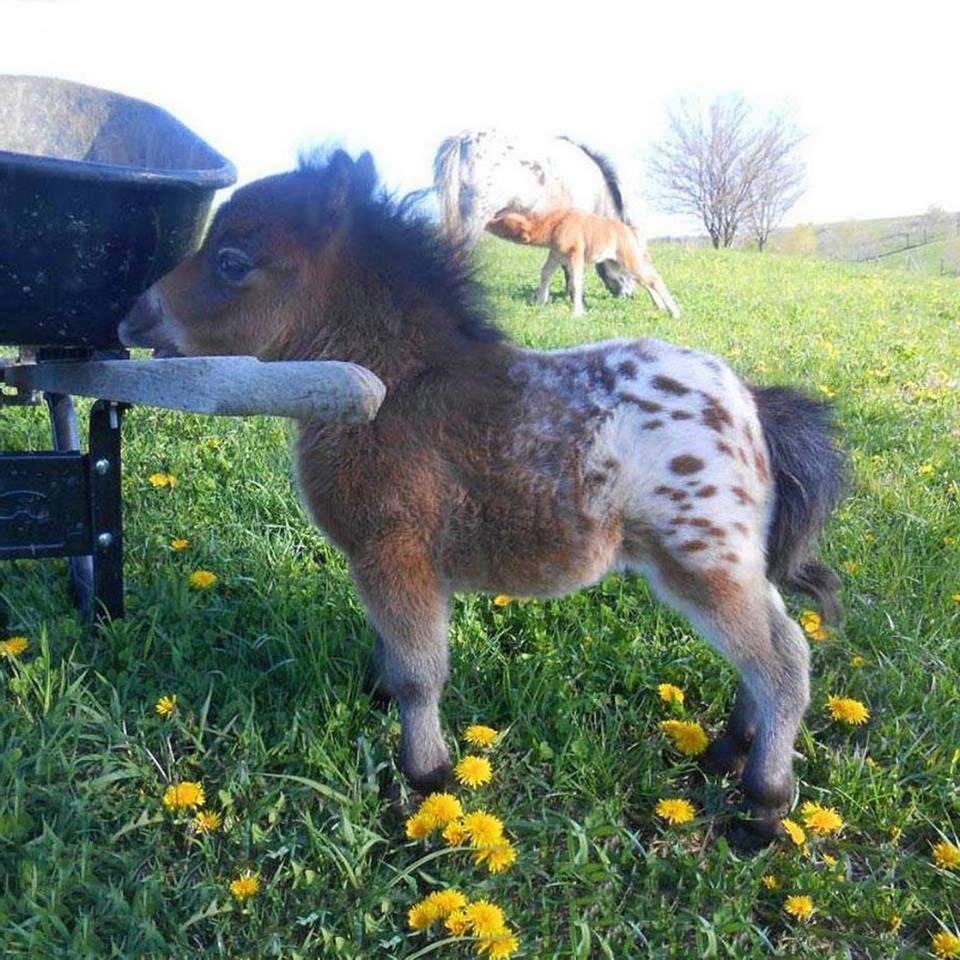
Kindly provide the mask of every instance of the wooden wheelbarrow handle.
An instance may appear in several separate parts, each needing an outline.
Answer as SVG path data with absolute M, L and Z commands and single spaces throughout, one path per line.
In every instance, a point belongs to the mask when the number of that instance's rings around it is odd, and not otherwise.
M 385 396 L 385 387 L 377 377 L 364 367 L 340 361 L 292 361 L 262 362 L 248 355 L 138 360 L 60 361 L 12 365 L 1 370 L 4 381 L 18 389 L 84 396 L 205 414 L 236 416 L 265 415 L 365 424 L 374 418 Z

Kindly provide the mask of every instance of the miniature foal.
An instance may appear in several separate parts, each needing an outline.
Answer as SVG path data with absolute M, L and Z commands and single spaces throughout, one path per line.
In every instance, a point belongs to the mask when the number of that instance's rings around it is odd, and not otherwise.
M 664 601 L 680 612 L 741 672 L 741 686 L 727 730 L 711 749 L 715 767 L 739 772 L 762 834 L 771 836 L 792 797 L 792 749 L 808 700 L 808 649 L 802 633 L 785 611 L 776 583 L 815 595 L 825 613 L 837 613 L 836 576 L 814 561 L 815 540 L 838 496 L 841 463 L 823 406 L 785 389 L 750 389 L 719 359 L 652 340 L 600 342 L 550 353 L 511 346 L 491 323 L 463 256 L 426 224 L 403 216 L 376 192 L 372 159 L 337 153 L 331 159 L 247 185 L 219 209 L 203 247 L 148 291 L 120 327 L 122 342 L 195 354 L 253 354 L 264 360 L 337 358 L 363 364 L 382 378 L 388 394 L 371 426 L 300 422 L 296 456 L 303 497 L 315 522 L 346 553 L 360 597 L 379 636 L 377 655 L 384 683 L 398 704 L 402 728 L 400 762 L 409 781 L 423 791 L 439 784 L 450 770 L 437 709 L 446 674 L 449 597 L 462 589 L 550 598 L 583 588 L 614 570 L 643 573 Z
M 557 269 L 562 266 L 570 279 L 568 292 L 575 316 L 583 315 L 583 290 L 584 264 L 613 263 L 627 276 L 636 280 L 645 288 L 656 306 L 667 311 L 675 318 L 680 317 L 680 311 L 654 266 L 646 247 L 631 227 L 619 220 L 563 207 L 540 214 L 508 211 L 500 214 L 487 224 L 487 230 L 497 236 L 517 243 L 548 248 L 549 253 L 542 269 L 538 300 L 542 305 L 548 303 L 550 282 Z

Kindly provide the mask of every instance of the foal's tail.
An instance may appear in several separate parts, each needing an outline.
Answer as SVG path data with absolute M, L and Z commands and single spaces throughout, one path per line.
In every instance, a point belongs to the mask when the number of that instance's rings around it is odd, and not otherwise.
M 828 518 L 841 499 L 846 475 L 846 458 L 836 441 L 831 405 L 814 400 L 793 389 L 781 387 L 751 387 L 771 460 L 776 493 L 775 507 L 768 531 L 767 554 L 768 577 L 783 588 L 811 596 L 827 623 L 840 622 L 842 611 L 839 596 L 840 581 L 836 573 L 816 560 L 817 541 Z

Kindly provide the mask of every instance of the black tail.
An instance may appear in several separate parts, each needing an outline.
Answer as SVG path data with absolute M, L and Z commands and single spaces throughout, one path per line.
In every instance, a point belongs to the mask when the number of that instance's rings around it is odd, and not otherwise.
M 845 486 L 846 458 L 836 441 L 831 405 L 814 400 L 793 389 L 778 387 L 751 387 L 771 459 L 776 492 L 776 504 L 768 533 L 767 554 L 768 578 L 787 590 L 803 593 L 814 599 L 827 623 L 839 623 L 842 613 L 839 595 L 840 581 L 836 573 L 816 560 L 817 540 L 830 515 L 840 501 Z

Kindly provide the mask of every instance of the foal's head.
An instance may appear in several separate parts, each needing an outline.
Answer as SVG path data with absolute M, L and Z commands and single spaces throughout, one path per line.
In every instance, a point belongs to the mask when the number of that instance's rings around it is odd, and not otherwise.
M 416 343 L 448 340 L 452 335 L 477 340 L 497 339 L 465 261 L 425 221 L 401 214 L 393 203 L 376 190 L 377 178 L 372 159 L 366 152 L 355 161 L 339 150 L 326 161 L 307 160 L 295 171 L 262 179 L 243 187 L 218 211 L 201 249 L 147 291 L 119 327 L 123 343 L 189 354 L 251 354 L 265 359 L 322 358 L 350 359 L 376 366 L 377 355 L 394 355 Z
M 522 214 L 514 212 L 508 212 L 498 216 L 489 222 L 486 229 L 495 235 L 505 239 L 528 245 L 531 241 L 531 219 Z

